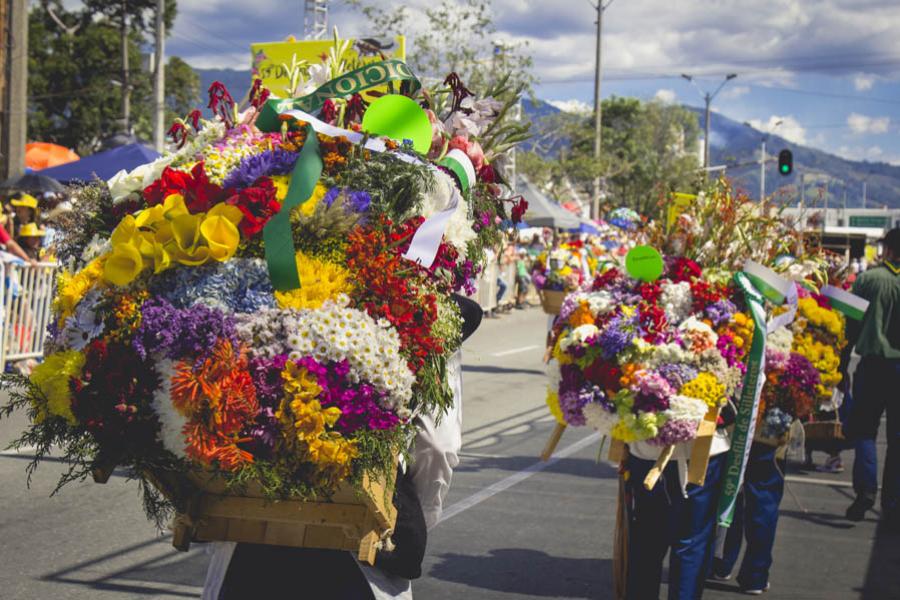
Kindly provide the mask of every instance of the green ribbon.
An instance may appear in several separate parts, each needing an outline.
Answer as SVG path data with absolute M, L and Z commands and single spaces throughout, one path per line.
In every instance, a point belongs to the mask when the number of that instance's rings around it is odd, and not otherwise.
M 740 490 L 753 438 L 762 387 L 763 368 L 767 331 L 763 296 L 755 287 L 746 273 L 740 272 L 735 274 L 734 280 L 743 293 L 751 314 L 754 326 L 747 370 L 744 377 L 742 392 L 737 408 L 737 414 L 731 441 L 731 447 L 727 457 L 723 485 L 717 508 L 719 531 L 719 547 L 716 554 L 721 556 L 721 544 L 725 543 L 723 533 L 733 520 L 736 498 Z
M 308 125 L 306 129 L 306 138 L 293 169 L 287 194 L 278 213 L 271 218 L 263 229 L 263 235 L 266 259 L 271 280 L 275 289 L 283 292 L 299 288 L 301 284 L 297 270 L 290 216 L 293 209 L 299 206 L 310 198 L 321 175 L 323 166 L 316 132 Z
M 279 132 L 282 125 L 278 115 L 291 110 L 299 110 L 311 113 L 321 108 L 327 99 L 347 97 L 392 81 L 406 81 L 410 83 L 410 93 L 414 93 L 421 88 L 421 84 L 406 64 L 397 59 L 374 62 L 335 78 L 324 84 L 307 96 L 293 99 L 269 99 L 261 110 L 255 125 L 263 132 Z

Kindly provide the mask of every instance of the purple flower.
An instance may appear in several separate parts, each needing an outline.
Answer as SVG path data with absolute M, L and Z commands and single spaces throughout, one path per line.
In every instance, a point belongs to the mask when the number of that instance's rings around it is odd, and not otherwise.
M 715 328 L 728 321 L 737 310 L 736 306 L 730 301 L 726 299 L 723 299 L 707 305 L 705 310 L 706 315 L 710 320 Z
M 237 346 L 237 339 L 233 317 L 222 312 L 199 304 L 186 309 L 178 309 L 162 298 L 151 298 L 142 305 L 141 311 L 142 315 L 141 324 L 135 333 L 132 344 L 138 355 L 145 359 L 152 354 L 158 353 L 170 359 L 200 359 L 208 355 L 219 341 L 227 339 Z
M 344 202 L 343 206 L 348 213 L 362 213 L 367 212 L 371 204 L 371 197 L 367 191 L 357 191 L 346 188 L 333 187 L 327 192 L 323 198 L 324 204 L 330 208 L 338 196 L 344 195 Z
M 689 441 L 695 438 L 698 424 L 694 421 L 688 420 L 668 420 L 659 429 L 657 436 L 646 441 L 653 446 L 667 446 Z
M 282 149 L 274 149 L 244 158 L 236 169 L 227 176 L 223 183 L 223 189 L 235 188 L 239 189 L 252 186 L 260 177 L 287 174 L 291 172 L 297 159 L 298 154 Z
M 686 383 L 697 377 L 698 370 L 691 366 L 683 363 L 662 364 L 657 370 L 662 377 L 666 379 L 670 386 L 675 389 L 680 389 Z
M 283 397 L 283 381 L 282 374 L 288 359 L 286 353 L 271 358 L 261 357 L 256 357 L 250 360 L 249 369 L 260 405 L 275 408 Z
M 271 458 L 276 444 L 280 436 L 280 427 L 273 408 L 268 406 L 264 406 L 257 415 L 255 424 L 250 429 L 249 433 L 254 443 L 253 453 L 258 456 L 264 458 Z
M 626 349 L 631 343 L 635 336 L 634 327 L 636 321 L 627 319 L 621 316 L 617 316 L 610 321 L 600 334 L 599 341 L 603 358 L 607 360 L 611 359 Z

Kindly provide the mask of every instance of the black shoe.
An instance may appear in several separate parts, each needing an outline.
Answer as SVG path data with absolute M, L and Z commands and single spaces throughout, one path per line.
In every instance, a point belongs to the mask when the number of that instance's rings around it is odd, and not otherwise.
M 873 498 L 865 495 L 858 495 L 852 504 L 848 508 L 845 513 L 848 520 L 857 522 L 862 521 L 865 517 L 866 512 L 873 508 L 875 503 Z

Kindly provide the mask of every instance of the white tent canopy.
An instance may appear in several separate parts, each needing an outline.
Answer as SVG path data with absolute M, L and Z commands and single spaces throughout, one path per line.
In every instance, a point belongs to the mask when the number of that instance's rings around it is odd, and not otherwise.
M 528 208 L 523 220 L 530 226 L 537 227 L 549 227 L 561 229 L 579 229 L 581 222 L 577 216 L 563 208 L 558 204 L 554 202 L 523 176 L 518 176 L 516 188 L 528 203 Z

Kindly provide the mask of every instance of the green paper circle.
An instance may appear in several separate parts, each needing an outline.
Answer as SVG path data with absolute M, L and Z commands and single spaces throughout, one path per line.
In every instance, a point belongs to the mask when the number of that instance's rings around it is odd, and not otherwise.
M 362 129 L 372 135 L 388 137 L 401 143 L 406 139 L 411 140 L 416 151 L 422 154 L 427 154 L 431 146 L 432 134 L 432 128 L 427 115 L 417 102 L 405 96 L 399 95 L 385 95 L 373 101 L 364 113 L 362 121 Z
M 663 260 L 660 254 L 655 248 L 648 246 L 636 246 L 627 253 L 625 262 L 627 272 L 632 278 L 647 282 L 651 282 L 657 279 L 662 275 L 664 268 Z

